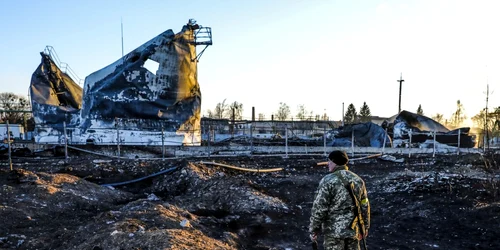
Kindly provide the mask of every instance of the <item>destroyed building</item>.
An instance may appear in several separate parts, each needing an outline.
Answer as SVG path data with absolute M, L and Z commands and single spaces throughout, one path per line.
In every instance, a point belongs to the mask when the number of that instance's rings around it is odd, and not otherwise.
M 198 25 L 193 18 L 177 34 L 170 29 L 160 34 L 111 64 L 87 76 L 85 80 L 83 89 L 56 65 L 50 53 L 41 53 L 42 61 L 32 76 L 30 90 L 33 113 L 35 120 L 35 142 L 54 144 L 62 142 L 66 134 L 70 144 L 95 144 L 104 145 L 109 144 L 142 145 L 200 145 L 201 138 L 200 127 L 201 93 L 197 78 L 197 64 L 199 58 L 208 45 L 212 45 L 211 28 Z M 144 65 L 151 62 L 157 65 L 157 70 L 151 71 Z M 204 49 L 197 54 L 196 45 L 205 45 Z
M 58 143 L 64 132 L 64 125 L 75 128 L 79 123 L 80 119 L 80 112 L 82 101 L 82 88 L 67 74 L 58 67 L 54 59 L 51 58 L 50 54 L 52 50 L 48 49 L 41 53 L 41 62 L 33 74 L 31 79 L 30 90 L 31 103 L 35 125 L 35 141 L 41 143 Z
M 354 142 L 354 146 L 367 147 L 381 147 L 384 145 L 387 147 L 418 147 L 423 148 L 432 146 L 434 140 L 439 144 L 456 147 L 471 148 L 475 146 L 475 136 L 470 134 L 470 128 L 466 127 L 450 130 L 441 124 L 428 117 L 403 110 L 397 115 L 383 122 L 380 126 L 371 122 L 345 125 L 331 131 L 331 135 L 330 146 L 345 146 L 350 147 Z
M 428 144 L 434 140 L 438 143 L 456 147 L 471 148 L 475 146 L 475 136 L 470 134 L 470 127 L 463 127 L 452 130 L 450 130 L 441 124 L 428 117 L 402 110 L 389 125 L 389 131 L 392 131 L 396 146 L 399 146 L 403 143 L 414 143 L 422 147 L 427 147 L 423 144 Z

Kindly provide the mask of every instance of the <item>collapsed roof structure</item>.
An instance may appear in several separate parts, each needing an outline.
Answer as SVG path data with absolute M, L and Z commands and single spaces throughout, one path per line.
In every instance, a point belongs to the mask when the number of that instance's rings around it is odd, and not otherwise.
M 441 124 L 428 117 L 403 110 L 398 115 L 393 122 L 389 124 L 389 131 L 392 131 L 394 140 L 399 140 L 398 145 L 404 141 L 408 141 L 411 137 L 411 143 L 415 143 L 419 144 L 424 143 L 428 140 L 435 140 L 436 142 L 450 146 L 467 148 L 471 148 L 475 146 L 475 136 L 469 134 L 471 128 L 467 127 L 462 127 L 454 130 L 450 130 Z
M 66 73 L 61 70 L 47 52 L 52 50 L 47 50 L 41 53 L 41 62 L 33 74 L 31 79 L 30 90 L 31 101 L 34 119 L 39 128 L 44 127 L 49 127 L 62 132 L 64 122 L 69 126 L 75 126 L 79 120 L 82 101 L 82 88 Z M 38 133 L 44 133 L 39 130 Z
M 58 67 L 50 53 L 41 52 L 42 62 L 33 74 L 30 87 L 32 107 L 35 120 L 35 141 L 41 143 L 60 143 L 66 132 L 69 142 L 76 144 L 91 143 L 95 144 L 160 145 L 199 145 L 201 140 L 200 126 L 201 93 L 197 78 L 197 65 L 199 57 L 212 42 L 211 28 L 199 26 L 193 18 L 176 34 L 170 29 L 160 34 L 111 64 L 91 74 L 85 78 L 83 89 Z M 158 66 L 157 70 L 153 73 L 145 65 L 152 62 Z M 197 55 L 196 45 L 205 45 L 204 49 Z
M 451 131 L 441 124 L 428 117 L 403 110 L 396 116 L 391 119 L 387 120 L 380 126 L 371 122 L 354 124 L 350 124 L 331 131 L 331 136 L 330 146 L 351 146 L 354 141 L 354 146 L 371 147 L 382 147 L 382 145 L 396 147 L 426 147 L 428 140 L 434 140 L 438 143 L 456 147 L 471 148 L 475 146 L 475 136 L 469 134 L 470 128 L 468 127 L 459 128 Z
M 382 127 L 374 123 L 370 122 L 365 123 L 351 124 L 346 124 L 346 125 L 333 130 L 330 133 L 330 141 L 329 146 L 344 147 L 350 147 L 354 143 L 355 146 L 368 147 L 375 147 L 380 148 L 384 146 L 391 147 L 392 141 L 390 137 Z

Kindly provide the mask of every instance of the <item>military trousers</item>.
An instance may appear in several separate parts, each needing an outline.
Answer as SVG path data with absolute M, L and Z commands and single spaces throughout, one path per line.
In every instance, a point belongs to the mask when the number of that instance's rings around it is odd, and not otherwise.
M 331 238 L 325 237 L 324 244 L 324 249 L 327 250 L 360 250 L 360 241 L 354 238 Z

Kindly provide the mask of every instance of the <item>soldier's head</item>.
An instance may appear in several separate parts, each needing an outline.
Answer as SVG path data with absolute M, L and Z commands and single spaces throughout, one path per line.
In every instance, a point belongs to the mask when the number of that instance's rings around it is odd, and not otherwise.
M 329 161 L 328 162 L 329 171 L 331 172 L 338 166 L 342 166 L 347 164 L 349 160 L 347 155 L 344 151 L 336 150 L 330 153 L 328 157 Z

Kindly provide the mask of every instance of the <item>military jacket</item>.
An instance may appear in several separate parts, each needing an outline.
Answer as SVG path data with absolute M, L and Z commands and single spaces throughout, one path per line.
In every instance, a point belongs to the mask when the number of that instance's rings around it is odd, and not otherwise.
M 366 230 L 370 227 L 370 206 L 364 181 L 356 174 L 348 170 L 348 166 L 338 166 L 333 172 L 325 176 L 320 182 L 313 204 L 311 215 L 309 228 L 310 232 L 319 232 L 322 230 L 325 237 L 334 238 L 352 238 L 361 236 L 357 221 L 354 220 L 354 203 L 340 176 L 347 182 L 352 182 L 354 185 L 354 192 L 361 204 L 363 220 Z

